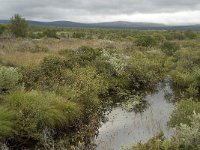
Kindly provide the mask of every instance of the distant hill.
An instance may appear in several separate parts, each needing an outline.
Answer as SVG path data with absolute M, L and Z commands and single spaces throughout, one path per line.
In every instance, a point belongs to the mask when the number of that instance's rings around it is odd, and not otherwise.
M 162 24 L 152 23 L 134 22 L 129 22 L 121 21 L 111 22 L 93 23 L 82 23 L 67 21 L 60 21 L 46 22 L 34 21 L 28 20 L 29 25 L 34 26 L 43 26 L 62 27 L 74 27 L 93 28 L 118 28 L 131 29 L 150 30 L 184 30 L 189 29 L 196 30 L 200 30 L 200 25 L 196 25 L 178 26 L 169 26 Z M 9 20 L 0 20 L 0 24 L 8 24 L 9 22 Z

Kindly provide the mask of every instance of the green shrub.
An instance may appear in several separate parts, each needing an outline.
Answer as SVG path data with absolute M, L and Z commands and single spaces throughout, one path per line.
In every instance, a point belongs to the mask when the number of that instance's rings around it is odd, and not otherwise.
M 5 25 L 1 25 L 0 23 L 0 35 L 1 35 L 5 32 L 6 28 L 6 26 Z
M 16 121 L 14 128 L 15 132 L 14 139 L 12 139 L 18 142 L 23 143 L 23 141 L 32 140 L 40 141 L 42 137 L 42 133 L 45 128 L 53 129 L 56 132 L 69 128 L 70 123 L 72 125 L 74 120 L 78 119 L 81 115 L 81 107 L 77 104 L 61 97 L 54 95 L 56 94 L 45 92 L 47 93 L 43 93 L 35 91 L 27 92 L 21 91 L 17 91 L 13 93 L 12 93 L 6 97 L 4 102 L 7 107 L 15 111 L 17 116 Z
M 9 68 L 1 66 L 0 67 L 0 93 L 9 91 L 15 88 L 21 78 L 21 74 L 17 72 L 18 71 L 14 68 Z
M 196 81 L 196 85 L 200 90 L 200 68 L 196 68 L 198 69 L 195 69 L 194 73 L 195 83 Z
M 186 30 L 188 31 L 184 31 L 186 32 L 184 33 L 187 38 L 191 39 L 195 39 L 197 36 L 197 35 L 194 31 L 190 30 Z
M 197 112 L 192 112 L 194 113 L 190 116 L 189 117 L 191 124 L 191 125 L 181 123 L 176 129 L 176 136 L 180 143 L 180 147 L 182 147 L 182 149 L 192 150 L 196 150 L 200 148 L 200 130 L 199 132 L 200 124 L 200 114 L 195 113 Z
M 79 92 L 83 94 L 88 93 L 88 94 L 91 93 L 91 94 L 93 93 L 97 94 L 104 93 L 107 89 L 107 83 L 102 76 L 98 75 L 95 68 L 91 67 L 87 67 L 83 68 L 73 68 L 74 78 L 75 76 L 73 86 L 76 90 L 77 88 Z
M 174 127 L 178 126 L 182 123 L 183 124 L 191 125 L 190 117 L 194 112 L 195 111 L 196 113 L 200 113 L 200 102 L 196 102 L 190 99 L 186 100 L 183 100 L 178 103 L 177 102 L 176 108 L 173 112 L 171 116 L 171 118 L 169 124 L 170 126 Z
M 85 36 L 85 33 L 74 32 L 72 36 L 72 38 L 76 38 L 80 39 L 85 38 L 86 34 Z
M 145 143 L 143 144 L 144 143 L 139 143 L 132 148 L 128 150 L 180 150 L 179 143 L 180 142 L 176 139 L 168 140 L 164 137 L 163 133 L 162 133 L 155 136 Z
M 38 89 L 36 88 L 43 89 L 49 89 L 55 87 L 53 86 L 57 86 L 65 84 L 67 80 L 66 77 L 67 70 L 65 67 L 65 65 L 63 59 L 59 57 L 50 56 L 45 58 L 44 58 L 43 62 L 38 66 L 26 66 L 21 68 L 21 71 L 23 75 L 23 80 L 26 88 L 29 89 Z
M 41 64 L 41 68 L 42 72 L 48 76 L 52 76 L 61 74 L 64 63 L 63 65 L 63 59 L 59 58 L 61 57 L 50 56 L 49 57 L 45 57 L 42 63 Z
M 84 46 L 81 47 L 77 50 L 79 51 L 77 51 L 80 58 L 81 59 L 86 61 L 90 61 L 94 60 L 101 55 L 101 49 L 94 49 L 90 47 Z
M 33 39 L 40 39 L 46 36 L 46 35 L 42 33 L 44 32 L 37 32 L 29 31 L 28 33 L 28 37 L 32 38 Z
M 181 67 L 185 70 L 185 69 L 188 70 L 192 69 L 194 67 L 198 66 L 200 63 L 200 53 L 199 49 L 192 49 L 191 51 L 191 48 L 183 48 L 185 49 L 181 49 L 175 53 L 174 57 L 176 62 L 177 62 L 177 66 L 179 65 Z M 185 64 L 188 66 L 183 65 Z
M 94 64 L 96 69 L 97 69 L 97 73 L 102 75 L 103 76 L 109 78 L 107 77 L 112 77 L 116 75 L 117 75 L 117 73 L 113 65 L 109 62 L 100 60 L 96 60 Z
M 165 66 L 165 59 L 162 58 L 164 57 L 156 56 L 155 56 L 151 58 L 145 56 L 149 54 L 144 54 L 141 52 L 134 52 L 132 58 L 130 58 L 128 66 L 126 67 L 126 71 L 129 77 L 129 85 L 131 89 L 138 89 L 151 88 L 152 86 L 163 78 L 164 74 L 167 70 L 167 69 Z
M 43 35 L 49 38 L 58 38 L 57 33 L 58 32 L 54 29 L 46 29 L 43 33 Z
M 137 40 L 136 42 L 137 46 L 148 47 L 152 47 L 156 45 L 157 43 L 156 39 L 152 36 L 140 36 Z
M 65 65 L 69 68 L 71 69 L 77 66 L 80 66 L 85 67 L 89 65 L 92 65 L 96 59 L 100 57 L 101 53 L 101 49 L 95 49 L 90 47 L 84 46 L 81 47 L 75 50 L 62 50 L 61 53 L 66 53 L 64 54 L 65 56 Z
M 196 67 L 194 71 L 192 68 L 188 68 L 191 70 L 186 70 L 183 66 L 182 71 L 179 71 L 177 70 L 181 68 L 176 69 L 176 71 L 173 71 L 171 75 L 172 79 L 173 86 L 174 86 L 176 90 L 180 91 L 180 93 L 182 93 L 184 97 L 188 98 L 193 97 L 198 99 L 199 98 L 200 90 L 200 69 Z
M 171 56 L 177 51 L 181 48 L 180 47 L 177 43 L 173 42 L 172 42 L 166 41 L 168 42 L 164 42 L 161 46 L 161 49 L 166 55 Z
M 6 108 L 2 106 L 0 108 L 0 140 L 2 140 L 2 138 L 8 137 L 13 135 L 14 134 L 14 130 L 13 128 L 16 122 L 15 123 L 16 117 L 16 115 L 14 111 L 11 111 Z
M 161 42 L 161 43 L 165 40 L 165 36 L 162 34 L 160 34 L 158 33 L 154 35 L 155 40 Z
M 183 89 L 187 88 L 192 84 L 195 82 L 195 78 L 193 74 L 194 73 L 189 72 L 185 72 L 176 71 L 172 72 L 172 78 L 174 86 L 178 88 Z
M 25 37 L 27 34 L 28 29 L 28 25 L 25 19 L 20 16 L 20 15 L 17 14 L 15 15 L 10 19 L 11 23 L 10 28 L 12 33 L 17 37 Z
M 186 38 L 184 34 L 182 32 L 178 31 L 171 31 L 173 32 L 168 32 L 166 35 L 166 39 L 169 40 L 184 40 Z

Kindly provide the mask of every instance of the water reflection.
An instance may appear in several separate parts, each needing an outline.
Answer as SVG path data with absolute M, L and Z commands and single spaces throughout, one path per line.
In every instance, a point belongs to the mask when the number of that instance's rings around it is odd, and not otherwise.
M 97 146 L 97 150 L 119 150 L 123 146 L 129 147 L 138 142 L 144 142 L 146 141 L 161 131 L 163 131 L 166 137 L 170 138 L 173 134 L 173 131 L 167 127 L 167 122 L 169 121 L 169 117 L 173 109 L 173 104 L 168 100 L 166 95 L 172 95 L 172 90 L 168 84 L 164 86 L 160 86 L 157 92 L 153 94 L 146 96 L 145 99 L 149 104 L 149 106 L 143 113 L 128 112 L 119 107 L 114 108 L 111 113 L 107 115 L 108 119 L 107 123 L 103 123 L 99 130 L 99 134 L 95 142 L 96 142 Z

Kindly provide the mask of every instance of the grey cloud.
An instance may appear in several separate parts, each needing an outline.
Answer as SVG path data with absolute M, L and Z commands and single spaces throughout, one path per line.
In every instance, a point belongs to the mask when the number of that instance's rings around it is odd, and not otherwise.
M 76 19 L 83 17 L 85 15 L 95 17 L 95 15 L 103 16 L 112 15 L 121 15 L 125 14 L 127 15 L 137 13 L 151 13 L 170 12 L 189 11 L 200 10 L 200 0 L 0 0 L 0 19 L 6 19 L 15 13 L 19 13 L 29 19 L 38 19 L 51 20 L 66 19 L 70 18 L 71 19 L 75 18 Z

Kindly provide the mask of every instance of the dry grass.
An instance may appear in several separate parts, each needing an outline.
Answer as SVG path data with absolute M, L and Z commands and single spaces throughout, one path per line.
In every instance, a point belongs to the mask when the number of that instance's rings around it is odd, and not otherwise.
M 122 42 L 116 42 L 104 40 L 100 40 L 82 39 L 41 39 L 37 40 L 29 39 L 0 39 L 0 63 L 2 62 L 5 64 L 23 65 L 32 64 L 32 63 L 37 64 L 45 57 L 51 55 L 58 55 L 58 52 L 62 49 L 74 49 L 78 48 L 82 46 L 88 46 L 94 48 L 100 48 L 111 47 L 121 49 L 125 49 L 128 43 Z M 26 49 L 36 46 L 36 45 L 48 48 L 49 52 L 41 52 L 33 53 L 28 51 L 28 49 L 26 52 Z M 25 49 L 25 51 L 20 51 L 21 49 Z
M 23 65 L 34 64 L 32 63 L 36 64 L 40 64 L 39 63 L 44 57 L 49 55 L 50 54 L 42 53 L 37 53 L 23 52 L 19 52 L 15 51 L 17 52 L 8 53 L 0 54 L 0 58 L 1 62 L 5 63 L 6 64 L 11 64 L 19 66 Z

